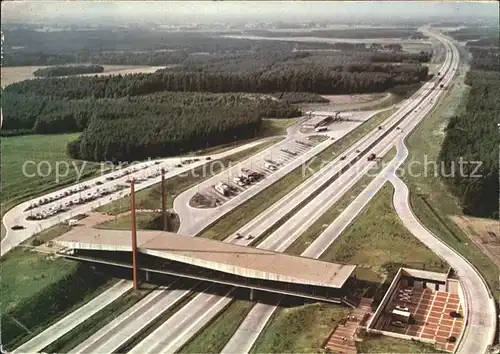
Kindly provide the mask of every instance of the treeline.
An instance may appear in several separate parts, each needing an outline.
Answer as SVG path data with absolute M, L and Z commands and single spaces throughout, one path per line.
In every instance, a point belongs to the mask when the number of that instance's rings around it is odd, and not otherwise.
M 20 29 L 18 30 L 6 30 L 2 66 L 52 65 L 60 65 L 85 63 L 107 65 L 164 65 L 179 64 L 191 54 L 204 53 L 250 53 L 262 51 L 272 52 L 276 51 L 289 52 L 295 49 L 301 50 L 331 48 L 331 44 L 325 43 L 311 43 L 284 41 L 259 41 L 247 39 L 217 37 L 215 33 L 199 33 L 132 30 L 115 31 L 107 30 L 80 31 L 42 32 Z
M 71 75 L 85 74 L 94 73 L 100 73 L 104 72 L 104 67 L 97 65 L 76 65 L 74 66 L 56 66 L 44 68 L 40 68 L 34 71 L 33 75 L 37 77 L 53 77 Z
M 329 102 L 327 99 L 317 94 L 304 92 L 282 92 L 271 95 L 280 101 L 292 104 L 301 103 L 325 103 Z
M 325 52 L 272 52 L 229 54 L 208 55 L 200 56 L 191 56 L 185 60 L 182 64 L 167 70 L 181 72 L 188 71 L 203 72 L 201 71 L 217 72 L 222 71 L 243 72 L 263 72 L 271 70 L 276 66 L 285 67 L 291 67 L 314 66 L 320 69 L 327 68 L 338 71 L 351 64 L 368 63 L 391 63 L 409 61 L 427 62 L 432 58 L 432 53 L 425 52 L 417 53 L 410 53 L 382 52 L 367 50 L 359 51 Z
M 113 119 L 92 119 L 88 127 L 77 140 L 68 144 L 68 152 L 71 157 L 78 159 L 100 161 L 131 161 L 179 154 L 183 151 L 192 151 L 210 146 L 223 144 L 242 139 L 254 137 L 260 128 L 261 119 L 258 108 L 251 104 L 245 104 L 234 107 L 213 107 L 199 106 L 173 110 L 160 116 L 156 115 L 144 115 L 140 117 Z
M 3 108 L 4 124 L 1 135 L 10 135 L 31 133 L 50 134 L 73 132 L 82 132 L 79 138 L 68 145 L 68 153 L 72 158 L 97 161 L 107 160 L 120 161 L 127 161 L 172 155 L 252 137 L 258 133 L 263 118 L 288 118 L 297 117 L 302 114 L 298 108 L 285 102 L 269 98 L 244 94 L 176 93 L 165 93 L 116 99 L 98 99 L 88 98 L 80 100 L 54 99 L 48 97 L 22 95 L 3 92 L 2 101 L 6 103 Z
M 148 94 L 164 91 L 183 91 L 224 93 L 229 92 L 267 93 L 282 92 L 312 92 L 322 94 L 346 94 L 383 92 L 396 86 L 416 83 L 427 79 L 429 69 L 425 66 L 415 65 L 354 64 L 332 68 L 309 65 L 278 65 L 270 70 L 261 72 L 173 72 L 166 70 L 150 74 L 142 74 L 110 76 L 76 77 L 36 79 L 11 84 L 5 88 L 6 92 L 17 94 L 33 94 L 38 96 L 57 97 L 71 99 L 96 98 L 116 98 Z
M 260 99 L 239 94 L 180 93 L 166 93 L 117 99 L 83 99 L 79 100 L 55 99 L 41 96 L 13 94 L 5 91 L 2 95 L 4 121 L 1 134 L 7 136 L 33 133 L 46 134 L 77 132 L 84 131 L 92 119 L 105 120 L 135 119 L 140 120 L 144 117 L 159 117 L 169 115 L 173 111 L 180 112 L 190 107 L 202 107 L 207 110 L 216 107 L 235 108 L 239 106 L 250 106 L 262 118 L 290 118 L 299 116 L 301 111 L 285 102 L 268 99 Z
M 500 90 L 500 74 L 496 71 L 473 70 L 467 73 L 466 84 L 471 86 L 467 100 L 465 113 L 451 118 L 446 129 L 446 136 L 441 149 L 439 157 L 445 167 L 445 181 L 450 187 L 454 194 L 459 197 L 464 213 L 475 216 L 498 218 L 499 202 L 498 194 L 499 188 L 499 168 L 498 149 L 500 145 L 500 136 L 498 132 L 498 113 L 500 109 L 500 102 L 497 95 Z M 462 174 L 459 168 L 460 160 L 465 161 Z M 480 163 L 480 169 L 475 170 L 477 163 Z M 481 177 L 471 176 L 472 172 Z
M 447 32 L 448 35 L 459 41 L 465 41 L 476 40 L 489 37 L 498 37 L 498 26 L 479 26 L 475 27 L 469 27 L 463 28 L 456 30 Z
M 301 31 L 293 31 L 287 32 L 283 31 L 255 30 L 250 30 L 244 31 L 245 34 L 257 36 L 272 37 L 316 37 L 339 38 L 359 39 L 374 38 L 400 38 L 421 39 L 426 38 L 423 34 L 415 29 L 389 28 L 357 28 L 355 29 L 341 29 L 323 30 Z M 240 34 L 242 33 L 234 32 L 234 34 Z

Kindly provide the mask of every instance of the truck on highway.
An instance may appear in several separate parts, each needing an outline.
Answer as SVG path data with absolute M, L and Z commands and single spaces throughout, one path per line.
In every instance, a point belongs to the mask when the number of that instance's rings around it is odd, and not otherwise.
M 371 153 L 367 158 L 368 161 L 372 161 L 375 160 L 376 156 L 374 153 Z
M 316 127 L 315 130 L 317 132 L 324 132 L 328 130 L 329 129 L 325 126 L 318 126 L 320 127 Z

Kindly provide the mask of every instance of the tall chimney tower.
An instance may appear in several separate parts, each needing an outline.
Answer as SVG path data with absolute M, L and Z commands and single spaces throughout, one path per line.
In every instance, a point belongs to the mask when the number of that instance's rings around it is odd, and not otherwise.
M 134 180 L 131 180 L 130 184 L 131 188 L 131 194 L 130 198 L 131 208 L 131 230 L 132 228 L 131 236 L 132 240 L 131 241 L 132 245 L 133 279 L 133 285 L 134 289 L 138 290 L 137 267 L 137 234 L 136 230 L 135 209 L 135 201 Z
M 161 181 L 162 203 L 163 226 L 163 231 L 167 231 L 167 223 L 166 198 L 165 176 L 165 170 L 163 167 L 161 171 L 162 176 Z

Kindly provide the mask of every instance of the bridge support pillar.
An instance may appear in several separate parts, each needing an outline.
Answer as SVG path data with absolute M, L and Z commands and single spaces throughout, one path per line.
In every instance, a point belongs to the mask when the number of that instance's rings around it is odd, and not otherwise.
M 252 288 L 250 290 L 250 301 L 253 301 L 255 296 L 254 292 L 256 291 Z
M 145 276 L 146 282 L 149 282 L 150 278 L 150 274 L 149 271 L 146 270 L 145 272 Z

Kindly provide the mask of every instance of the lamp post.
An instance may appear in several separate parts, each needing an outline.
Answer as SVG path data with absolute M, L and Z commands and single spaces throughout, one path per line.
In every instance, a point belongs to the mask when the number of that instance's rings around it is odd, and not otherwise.
M 133 178 L 130 183 L 131 189 L 130 204 L 131 202 L 131 242 L 132 250 L 133 282 L 133 286 L 136 291 L 138 289 L 137 270 L 137 236 L 136 231 L 135 208 L 135 201 L 134 182 Z

